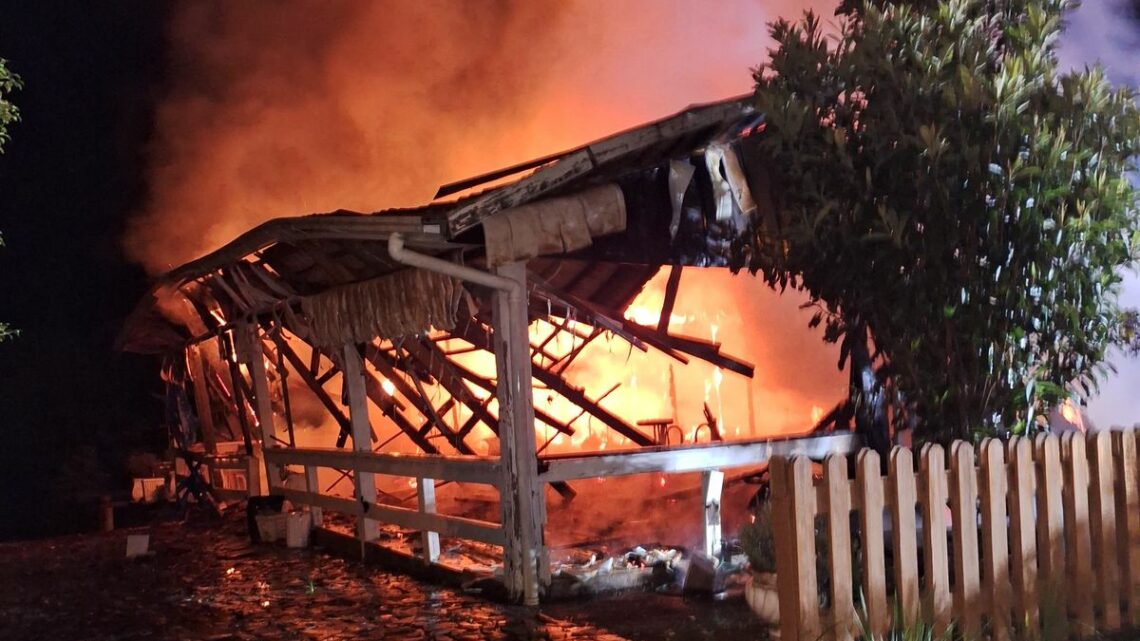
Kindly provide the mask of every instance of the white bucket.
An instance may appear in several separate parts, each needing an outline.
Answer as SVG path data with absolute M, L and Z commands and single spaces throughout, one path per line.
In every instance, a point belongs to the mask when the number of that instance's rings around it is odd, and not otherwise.
M 296 511 L 288 514 L 286 521 L 286 545 L 290 548 L 303 548 L 308 547 L 311 530 L 312 522 L 310 513 L 306 511 Z
M 126 558 L 134 558 L 147 555 L 149 548 L 149 534 L 128 534 L 126 541 Z
M 264 515 L 257 515 L 255 518 L 257 525 L 259 534 L 262 542 L 269 543 L 277 541 L 285 538 L 286 532 L 287 514 L 266 514 Z

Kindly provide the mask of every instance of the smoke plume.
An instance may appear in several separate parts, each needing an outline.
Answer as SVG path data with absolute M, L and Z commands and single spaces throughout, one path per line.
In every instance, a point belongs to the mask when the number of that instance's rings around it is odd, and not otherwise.
M 288 0 L 275 2 L 184 2 L 174 11 L 170 27 L 170 87 L 157 115 L 157 135 L 150 151 L 150 198 L 125 238 L 128 254 L 156 274 L 217 248 L 241 232 L 272 218 L 345 208 L 366 211 L 425 203 L 440 183 L 564 149 L 688 106 L 749 91 L 751 68 L 767 58 L 767 21 L 812 7 L 830 16 L 833 0 L 730 0 L 709 5 L 676 1 L 559 2 L 522 0 L 318 3 Z

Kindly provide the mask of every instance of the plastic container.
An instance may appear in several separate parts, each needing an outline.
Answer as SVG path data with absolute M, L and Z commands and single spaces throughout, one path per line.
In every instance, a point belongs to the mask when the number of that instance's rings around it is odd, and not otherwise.
M 287 548 L 308 548 L 312 524 L 311 514 L 306 511 L 296 511 L 286 514 L 286 532 L 285 536 Z
M 267 543 L 275 542 L 285 538 L 287 525 L 287 514 L 258 514 L 255 518 L 260 541 Z

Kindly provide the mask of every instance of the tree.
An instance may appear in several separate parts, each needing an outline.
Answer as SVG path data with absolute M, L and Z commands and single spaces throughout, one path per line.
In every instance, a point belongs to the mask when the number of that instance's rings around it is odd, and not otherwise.
M 857 370 L 853 390 L 857 417 L 866 422 L 878 418 L 917 427 L 921 435 L 937 439 L 1036 430 L 1047 410 L 1071 395 L 1089 396 L 1105 373 L 1106 348 L 1126 335 L 1125 314 L 1116 301 L 1120 270 L 1138 257 L 1137 195 L 1126 174 L 1136 169 L 1140 122 L 1131 91 L 1112 89 L 1100 68 L 1060 74 L 1054 50 L 1070 0 L 875 0 L 841 8 L 838 37 L 830 45 L 813 13 L 796 23 L 780 20 L 769 26 L 777 45 L 768 64 L 754 70 L 757 104 L 767 117 L 760 144 L 770 163 L 775 192 L 776 219 L 751 230 L 734 245 L 735 266 L 761 272 L 770 286 L 802 288 L 818 309 L 810 325 L 823 325 L 825 340 L 840 343 L 840 363 L 861 352 L 881 366 L 879 377 Z
M 20 77 L 8 70 L 6 60 L 0 57 L 0 153 L 2 153 L 4 144 L 9 141 L 8 126 L 18 121 L 20 116 L 17 107 L 9 101 L 10 94 L 21 87 Z M 17 332 L 4 323 L 0 321 L 0 342 L 12 336 Z M 3 247 L 3 238 L 0 234 L 0 247 Z

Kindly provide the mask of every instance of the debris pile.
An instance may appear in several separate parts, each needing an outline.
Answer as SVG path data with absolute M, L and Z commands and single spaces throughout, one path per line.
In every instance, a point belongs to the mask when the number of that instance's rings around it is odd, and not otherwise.
M 742 584 L 747 570 L 747 559 L 730 546 L 726 546 L 725 554 L 715 557 L 682 548 L 636 546 L 620 554 L 610 555 L 576 549 L 565 550 L 561 558 L 552 561 L 552 580 L 548 598 L 579 597 L 602 593 L 635 589 L 678 594 L 721 594 Z

